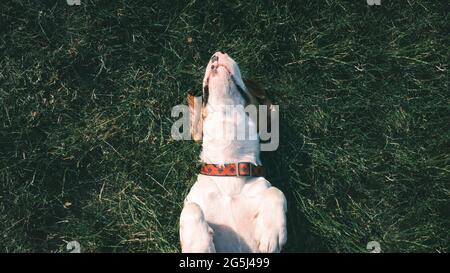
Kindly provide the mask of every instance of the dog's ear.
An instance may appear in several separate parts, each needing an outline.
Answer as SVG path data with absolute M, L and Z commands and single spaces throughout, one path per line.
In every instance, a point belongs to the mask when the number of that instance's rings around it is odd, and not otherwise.
M 253 80 L 247 79 L 245 79 L 244 82 L 246 86 L 248 92 L 250 96 L 250 104 L 253 104 L 257 106 L 260 105 L 266 105 L 267 107 L 267 130 L 271 131 L 271 119 L 272 103 L 270 99 L 268 97 L 266 91 L 262 86 L 262 85 L 257 82 Z M 258 132 L 259 130 L 259 122 L 258 124 Z
M 203 112 L 202 97 L 200 96 L 195 96 L 191 93 L 188 93 L 187 99 L 188 107 L 189 105 L 190 121 L 190 127 L 191 135 L 193 140 L 198 142 L 202 140 L 203 132 Z
M 253 80 L 247 79 L 245 79 L 244 82 L 249 93 L 258 103 L 259 104 L 265 104 L 270 103 L 270 101 L 267 96 L 267 94 L 265 90 L 262 86 L 262 85 L 257 82 Z

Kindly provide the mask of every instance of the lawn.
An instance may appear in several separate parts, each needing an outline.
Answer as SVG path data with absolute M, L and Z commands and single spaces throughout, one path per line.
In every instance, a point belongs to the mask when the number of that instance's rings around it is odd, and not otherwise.
M 0 237 L 0 252 L 65 252 L 67 241 L 79 241 L 84 252 L 179 252 L 178 221 L 183 199 L 195 181 L 201 145 L 190 141 L 173 141 L 170 133 L 174 119 L 170 116 L 172 106 L 184 103 L 188 90 L 200 90 L 205 67 L 212 53 L 222 49 L 238 62 L 244 77 L 256 80 L 265 86 L 273 102 L 280 106 L 280 145 L 277 151 L 263 155 L 269 181 L 284 191 L 288 201 L 288 241 L 285 252 L 365 252 L 368 241 L 379 241 L 383 252 L 450 252 L 450 94 L 449 90 L 450 6 L 448 1 L 382 1 L 380 6 L 369 6 L 365 0 L 341 1 L 214 1 L 107 1 L 81 0 L 81 6 L 69 6 L 65 0 L 8 0 L 0 2 Z

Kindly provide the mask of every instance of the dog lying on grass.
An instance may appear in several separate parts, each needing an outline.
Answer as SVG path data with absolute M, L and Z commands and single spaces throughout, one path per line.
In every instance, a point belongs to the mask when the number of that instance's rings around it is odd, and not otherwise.
M 195 98 L 191 95 L 187 96 L 192 119 L 191 132 L 194 140 L 203 140 L 201 156 L 202 167 L 196 182 L 186 197 L 180 219 L 180 239 L 183 252 L 280 252 L 287 240 L 286 219 L 286 200 L 284 194 L 278 189 L 274 187 L 263 177 L 260 155 L 260 138 L 239 138 L 236 131 L 231 130 L 227 135 L 220 133 L 223 128 L 234 127 L 243 127 L 251 131 L 257 132 L 258 122 L 240 111 L 231 116 L 223 110 L 225 106 L 245 106 L 251 104 L 270 104 L 263 91 L 255 84 L 249 81 L 244 83 L 237 63 L 225 53 L 216 52 L 208 63 L 203 82 L 203 92 L 199 117 L 195 118 Z

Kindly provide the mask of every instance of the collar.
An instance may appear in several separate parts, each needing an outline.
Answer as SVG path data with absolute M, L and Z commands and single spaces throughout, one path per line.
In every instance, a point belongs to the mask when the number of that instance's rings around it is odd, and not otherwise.
M 202 163 L 200 171 L 201 174 L 211 176 L 240 176 L 255 177 L 259 177 L 263 176 L 263 166 L 257 166 L 251 163 L 247 162 L 238 162 L 240 163 L 218 164 L 212 164 Z

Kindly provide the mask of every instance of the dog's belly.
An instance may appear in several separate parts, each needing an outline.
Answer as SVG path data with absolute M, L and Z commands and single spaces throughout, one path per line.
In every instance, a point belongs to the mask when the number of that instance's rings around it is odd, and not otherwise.
M 214 230 L 214 243 L 217 252 L 254 252 L 258 249 L 254 238 L 255 220 L 260 202 L 260 193 L 272 185 L 265 179 L 261 178 L 218 177 L 199 175 L 197 181 L 186 198 L 186 202 L 195 202 L 200 206 L 210 227 Z

